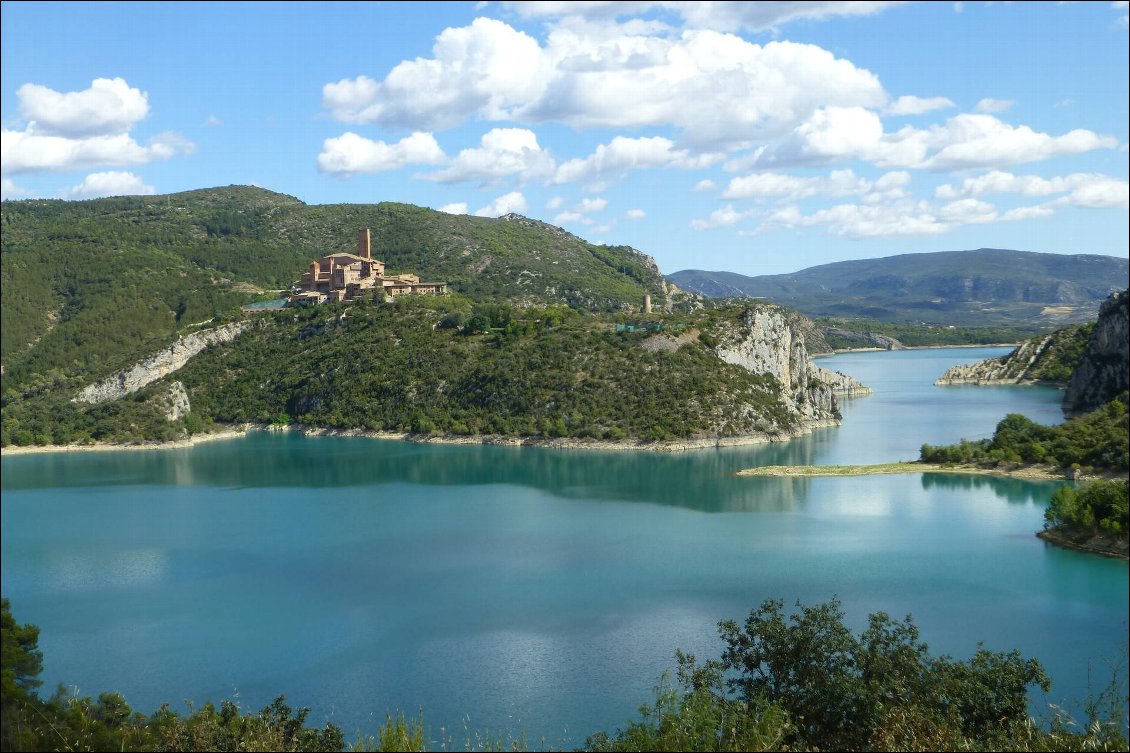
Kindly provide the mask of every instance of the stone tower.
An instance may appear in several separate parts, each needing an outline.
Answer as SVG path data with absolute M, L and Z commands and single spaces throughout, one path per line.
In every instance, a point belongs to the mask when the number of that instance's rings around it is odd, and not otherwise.
M 371 259 L 371 245 L 370 228 L 364 228 L 358 232 L 358 250 L 357 255 L 365 259 Z

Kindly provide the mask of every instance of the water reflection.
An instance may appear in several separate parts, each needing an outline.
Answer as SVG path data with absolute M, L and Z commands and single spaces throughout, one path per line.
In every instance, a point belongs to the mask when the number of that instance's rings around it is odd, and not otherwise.
M 810 495 L 811 478 L 736 477 L 737 470 L 758 465 L 809 465 L 824 462 L 826 445 L 835 439 L 836 429 L 825 429 L 787 443 L 676 453 L 608 452 L 472 445 L 426 445 L 362 438 L 314 437 L 273 432 L 254 432 L 243 438 L 206 444 L 191 449 L 170 451 L 55 454 L 10 458 L 4 460 L 3 485 L 5 490 L 138 485 L 200 486 L 224 488 L 322 488 L 367 487 L 398 483 L 428 486 L 508 485 L 532 488 L 570 499 L 648 502 L 708 512 L 778 512 L 798 509 Z M 1045 504 L 1056 485 L 1000 477 L 930 473 L 920 477 L 923 490 L 987 490 L 1014 504 Z
M 1036 504 L 1042 507 L 1046 505 L 1055 489 L 1065 482 L 1050 481 L 1042 482 L 1006 477 L 951 473 L 924 473 L 921 478 L 922 488 L 927 491 L 935 489 L 961 491 L 990 490 L 999 498 L 1013 504 Z

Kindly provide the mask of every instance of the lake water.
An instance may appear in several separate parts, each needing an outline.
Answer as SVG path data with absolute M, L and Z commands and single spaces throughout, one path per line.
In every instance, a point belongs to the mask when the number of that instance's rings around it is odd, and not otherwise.
M 855 375 L 876 390 L 873 396 L 843 402 L 844 425 L 784 444 L 673 454 L 596 452 L 504 447 L 422 445 L 369 439 L 315 438 L 265 432 L 182 450 L 18 456 L 2 459 L 2 587 L 17 620 L 40 625 L 46 690 L 61 682 L 87 695 L 115 689 L 146 713 L 164 701 L 232 699 L 256 711 L 284 691 L 292 704 L 312 707 L 310 722 L 336 721 L 348 735 L 373 733 L 388 710 L 423 711 L 432 735 L 462 745 L 477 732 L 523 734 L 531 745 L 580 746 L 588 734 L 625 725 L 682 648 L 705 658 L 718 655 L 717 620 L 742 617 L 768 597 L 812 604 L 838 595 L 856 631 L 873 611 L 913 615 L 932 651 L 967 658 L 981 640 L 992 650 L 1020 650 L 1043 661 L 1055 683 L 1047 701 L 1083 698 L 1091 664 L 1097 690 L 1127 643 L 1128 564 L 1051 547 L 1034 536 L 1055 484 L 939 474 L 817 479 L 737 478 L 733 472 L 752 465 L 869 463 L 916 458 L 918 446 L 988 436 L 1005 413 L 1020 412 L 1046 424 L 1061 421 L 1058 390 L 1032 387 L 932 387 L 945 368 L 1006 352 L 997 348 L 855 353 L 820 359 L 821 365 Z

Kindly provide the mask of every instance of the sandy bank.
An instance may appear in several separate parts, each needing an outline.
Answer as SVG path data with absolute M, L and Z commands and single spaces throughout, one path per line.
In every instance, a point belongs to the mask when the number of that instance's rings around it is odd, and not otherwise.
M 1068 476 L 1064 470 L 1048 466 L 1020 465 L 1004 467 L 985 467 L 969 465 L 944 465 L 914 461 L 869 465 L 827 466 L 769 466 L 743 469 L 736 475 L 747 476 L 809 477 L 831 477 L 918 473 L 940 473 L 1002 476 L 1035 480 L 1067 480 Z

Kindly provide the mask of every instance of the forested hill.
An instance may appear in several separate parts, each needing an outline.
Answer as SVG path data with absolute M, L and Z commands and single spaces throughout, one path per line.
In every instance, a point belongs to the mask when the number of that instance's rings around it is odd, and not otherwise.
M 0 210 L 2 306 L 4 392 L 49 390 L 80 378 L 88 380 L 106 375 L 165 345 L 188 326 L 230 312 L 264 290 L 284 288 L 297 279 L 311 259 L 338 251 L 354 251 L 358 229 L 372 227 L 373 253 L 392 272 L 414 272 L 424 278 L 449 282 L 452 289 L 477 299 L 526 304 L 567 304 L 596 311 L 639 309 L 645 291 L 661 303 L 668 287 L 651 258 L 631 248 L 593 245 L 554 226 L 513 215 L 495 219 L 451 215 L 406 204 L 307 205 L 295 198 L 246 185 L 156 196 L 122 197 L 82 201 L 42 200 L 4 201 Z
M 1093 321 L 1103 300 L 1113 292 L 1125 287 L 1130 269 L 1128 259 L 1096 255 L 1069 255 L 997 249 L 896 255 L 879 259 L 854 260 L 816 266 L 790 274 L 749 277 L 730 272 L 678 271 L 668 277 L 681 288 L 713 297 L 757 297 L 797 309 L 808 316 L 865 317 L 887 321 L 906 321 L 961 325 L 1063 323 Z

